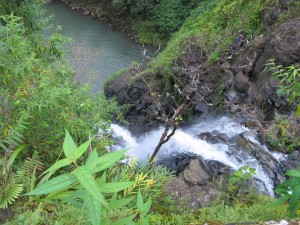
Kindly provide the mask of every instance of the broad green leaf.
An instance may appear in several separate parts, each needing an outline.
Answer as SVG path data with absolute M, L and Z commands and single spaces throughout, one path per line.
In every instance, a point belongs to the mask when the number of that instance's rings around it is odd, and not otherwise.
M 296 213 L 298 208 L 298 204 L 300 199 L 300 185 L 297 185 L 292 191 L 292 195 L 290 196 L 289 207 L 289 213 L 290 217 L 296 217 Z
M 108 153 L 102 156 L 97 159 L 92 163 L 88 165 L 89 169 L 93 172 L 91 173 L 96 173 L 108 168 L 113 165 L 117 162 L 121 160 L 124 156 L 124 155 L 127 150 L 127 149 L 118 151 Z
M 72 161 L 71 159 L 63 159 L 58 161 L 45 171 L 40 175 L 43 175 L 49 172 L 55 172 L 56 170 L 68 165 L 69 165 L 73 162 Z
M 46 194 L 58 191 L 64 189 L 77 181 L 76 176 L 75 176 L 72 174 L 63 174 L 45 182 L 45 183 L 38 187 L 34 190 L 33 191 L 26 194 L 24 195 L 39 195 Z
M 300 177 L 300 171 L 294 170 L 289 170 L 284 174 L 287 176 L 296 177 Z
M 102 193 L 112 193 L 121 191 L 133 185 L 135 183 L 131 181 L 129 182 L 118 182 L 106 183 L 99 185 L 99 187 Z
M 87 211 L 88 216 L 92 225 L 100 225 L 101 213 L 101 203 L 99 199 L 100 198 L 96 198 L 92 195 L 88 193 L 87 192 L 83 199 L 84 201 L 84 205 Z
M 86 190 L 87 192 L 95 198 L 99 199 L 100 203 L 106 206 L 107 204 L 102 194 L 101 193 L 99 188 L 91 172 L 87 167 L 83 166 L 77 168 L 71 173 L 74 174 L 76 176 L 80 183 Z
M 66 129 L 66 133 L 63 145 L 63 149 L 65 156 L 69 159 L 73 161 L 76 160 L 75 153 L 75 152 L 77 148 L 77 147 L 74 141 L 67 130 Z
M 10 164 L 12 165 L 15 159 L 20 152 L 21 151 L 24 149 L 25 145 L 21 145 L 23 146 L 19 146 L 11 155 L 9 159 Z
M 76 159 L 80 158 L 86 151 L 91 143 L 93 139 L 91 139 L 89 140 L 78 147 L 78 149 L 76 149 L 75 154 Z

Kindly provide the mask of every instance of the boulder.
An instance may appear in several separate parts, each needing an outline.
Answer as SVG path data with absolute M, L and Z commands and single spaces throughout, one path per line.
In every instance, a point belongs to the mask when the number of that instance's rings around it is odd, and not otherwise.
M 197 184 L 201 185 L 206 184 L 211 180 L 211 176 L 209 172 L 209 170 L 205 164 L 201 159 L 197 158 L 196 159 L 192 159 L 189 164 L 184 170 L 181 175 L 183 179 L 184 180 L 188 183 L 195 185 Z

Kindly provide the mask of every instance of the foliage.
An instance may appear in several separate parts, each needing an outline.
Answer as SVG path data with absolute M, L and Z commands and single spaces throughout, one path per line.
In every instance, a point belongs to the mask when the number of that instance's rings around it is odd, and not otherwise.
M 36 32 L 27 34 L 22 18 L 11 15 L 8 16 L 1 16 L 3 23 L 0 27 L 0 56 L 1 60 L 0 69 L 1 76 L 0 79 L 0 131 L 0 147 L 3 149 L 2 154 L 10 148 L 15 148 L 20 144 L 25 143 L 30 154 L 35 151 L 40 152 L 40 157 L 46 164 L 55 160 L 60 153 L 59 144 L 64 135 L 64 128 L 68 129 L 79 143 L 90 136 L 98 133 L 99 128 L 106 130 L 113 115 L 121 115 L 121 110 L 113 100 L 107 101 L 104 96 L 92 96 L 89 92 L 88 88 L 79 88 L 78 84 L 73 82 L 74 74 L 68 63 L 63 60 L 63 49 L 64 38 L 57 33 L 46 39 Z M 100 144 L 103 146 L 107 141 L 104 136 Z
M 85 210 L 88 216 L 90 221 L 93 225 L 100 224 L 111 224 L 112 222 L 108 215 L 108 211 L 120 208 L 128 204 L 133 198 L 118 198 L 117 193 L 129 187 L 135 183 L 131 181 L 111 182 L 107 182 L 106 175 L 103 171 L 112 166 L 124 157 L 126 150 L 111 152 L 99 157 L 96 151 L 91 151 L 85 162 L 80 164 L 80 159 L 86 152 L 92 141 L 92 139 L 77 147 L 74 141 L 67 131 L 63 145 L 63 151 L 66 158 L 59 160 L 44 172 L 44 176 L 36 188 L 25 195 L 46 195 L 43 201 L 53 201 L 60 200 L 64 203 L 69 203 Z M 147 215 L 151 206 L 150 198 L 145 204 L 139 191 L 137 197 L 137 209 L 139 218 L 137 219 L 135 213 L 114 223 L 118 224 L 129 224 L 134 218 L 143 224 L 149 219 Z M 58 175 L 53 178 L 48 180 L 57 170 L 67 166 L 72 167 L 71 172 Z M 113 193 L 113 195 L 106 195 Z
M 184 212 L 180 214 L 168 213 L 155 214 L 151 216 L 151 224 L 160 225 L 187 224 L 202 224 L 206 223 L 211 224 L 225 224 L 243 222 L 262 222 L 271 220 L 276 221 L 287 217 L 286 210 L 286 206 L 277 206 L 273 208 L 266 207 L 274 200 L 268 196 L 259 195 L 252 204 L 237 203 L 236 205 L 232 206 L 226 205 L 225 203 L 219 202 L 212 206 L 200 209 L 192 213 L 190 212 Z
M 229 184 L 234 185 L 241 183 L 242 183 L 247 180 L 251 178 L 252 176 L 256 174 L 254 168 L 250 168 L 249 166 L 244 166 L 240 168 L 231 175 L 229 179 Z
M 279 83 L 279 95 L 281 95 L 286 94 L 289 98 L 289 104 L 293 103 L 294 101 L 297 103 L 298 107 L 297 106 L 296 116 L 300 116 L 300 65 L 295 64 L 295 65 L 286 66 L 280 65 L 276 65 L 274 60 L 270 60 L 267 66 L 272 72 L 272 76 L 273 76 L 275 80 L 276 78 L 280 80 Z
M 287 153 L 299 148 L 300 146 L 300 138 L 297 134 L 297 125 L 296 118 L 283 116 L 279 118 L 270 125 L 268 129 L 262 131 L 268 144 L 273 148 L 281 151 Z
M 163 52 L 159 54 L 152 64 L 167 71 L 170 68 L 174 60 L 180 56 L 187 48 L 187 40 L 193 39 L 198 44 L 204 48 L 208 55 L 209 61 L 211 63 L 219 59 L 217 56 L 229 46 L 234 35 L 239 31 L 243 30 L 244 33 L 248 35 L 252 35 L 260 33 L 262 24 L 260 15 L 263 8 L 269 4 L 277 2 L 273 0 L 264 1 L 260 0 L 249 1 L 239 0 L 232 1 L 230 0 L 204 0 L 199 3 L 191 12 L 178 32 L 173 34 L 171 39 Z
M 296 169 L 298 170 L 288 170 L 285 174 L 285 175 L 290 177 L 291 178 L 287 180 L 282 183 L 275 188 L 275 192 L 279 195 L 282 196 L 270 205 L 272 206 L 276 206 L 286 202 L 288 202 L 289 206 L 287 209 L 288 209 L 289 215 L 291 217 L 296 217 L 298 213 L 300 197 L 300 168 Z
M 243 203 L 241 202 L 250 203 L 256 200 L 254 196 L 257 195 L 257 191 L 250 182 L 249 182 L 253 175 L 255 175 L 255 169 L 248 166 L 243 166 L 233 173 L 229 178 L 228 186 L 226 188 L 225 192 L 223 193 L 223 197 L 220 198 L 224 200 L 225 204 L 232 205 L 236 204 L 236 202 L 238 202 Z
M 128 165 L 124 165 L 121 167 L 115 167 L 110 170 L 107 174 L 107 178 L 110 182 L 119 181 L 131 180 L 134 182 L 132 186 L 124 190 L 124 197 L 127 196 L 136 195 L 140 190 L 146 200 L 150 198 L 155 202 L 161 198 L 163 194 L 163 188 L 165 184 L 169 181 L 173 174 L 164 167 L 160 166 L 150 166 L 153 164 L 148 160 L 145 164 L 135 160 L 131 160 Z
M 24 171 L 20 169 L 15 172 L 13 166 L 13 164 L 18 154 L 23 150 L 25 146 L 21 146 L 15 150 L 10 155 L 8 159 L 8 153 L 4 158 L 0 159 L 0 164 L 1 168 L 0 173 L 0 209 L 3 208 L 7 208 L 9 204 L 12 204 L 20 195 L 23 189 L 24 182 L 23 184 Z

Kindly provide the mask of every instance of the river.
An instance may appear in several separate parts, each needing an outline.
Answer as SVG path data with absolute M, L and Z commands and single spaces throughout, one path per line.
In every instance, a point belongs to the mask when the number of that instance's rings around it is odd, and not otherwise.
M 178 129 L 175 134 L 168 143 L 164 145 L 158 155 L 158 159 L 168 158 L 170 155 L 183 152 L 192 153 L 200 156 L 205 160 L 215 160 L 236 170 L 241 167 L 247 165 L 256 169 L 256 177 L 261 183 L 259 189 L 273 196 L 274 183 L 269 174 L 275 175 L 274 168 L 268 169 L 268 161 L 272 162 L 274 165 L 278 165 L 282 155 L 270 152 L 267 147 L 259 142 L 255 132 L 250 130 L 228 117 L 209 117 L 207 118 L 199 118 L 190 126 L 184 129 Z M 128 67 L 134 61 L 142 61 L 142 56 L 140 47 L 123 33 L 116 31 L 111 27 L 98 19 L 83 15 L 79 12 L 59 2 L 54 2 L 47 5 L 48 14 L 54 13 L 55 17 L 53 22 L 55 26 L 62 25 L 62 34 L 73 39 L 71 60 L 77 75 L 78 81 L 82 84 L 90 83 L 91 91 L 95 93 L 103 90 L 103 85 L 106 78 L 124 67 Z M 121 144 L 115 146 L 115 149 L 126 148 L 130 148 L 128 155 L 142 161 L 146 161 L 151 154 L 157 143 L 163 131 L 162 127 L 142 135 L 140 138 L 134 137 L 126 128 L 112 123 L 112 128 L 115 132 L 116 138 L 121 140 Z M 215 133 L 221 134 L 228 141 L 219 143 L 215 143 L 200 139 L 198 134 L 207 134 L 211 135 Z M 238 141 L 246 143 L 244 147 L 239 145 Z
M 71 46 L 67 46 L 66 49 L 70 49 L 71 61 L 78 80 L 82 85 L 89 83 L 92 94 L 103 91 L 103 85 L 107 77 L 125 67 L 129 66 L 134 62 L 143 60 L 141 47 L 133 41 L 125 34 L 116 30 L 107 24 L 98 19 L 83 15 L 82 13 L 67 6 L 63 3 L 55 1 L 46 5 L 47 15 L 54 15 L 53 23 L 54 27 L 61 26 L 62 30 L 61 32 L 64 36 L 72 38 L 73 42 Z M 151 53 L 151 48 L 148 47 L 148 52 Z

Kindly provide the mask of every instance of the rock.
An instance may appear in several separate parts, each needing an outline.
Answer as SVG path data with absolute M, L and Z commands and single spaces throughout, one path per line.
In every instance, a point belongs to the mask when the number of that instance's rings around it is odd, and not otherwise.
M 194 159 L 198 157 L 198 156 L 194 154 L 184 153 L 180 153 L 182 154 L 177 154 L 168 156 L 168 158 L 161 159 L 156 163 L 159 165 L 165 166 L 168 169 L 175 172 L 176 174 L 177 175 L 178 175 L 185 170 L 184 169 L 190 164 L 191 159 Z
M 235 171 L 232 168 L 218 161 L 213 160 L 209 160 L 207 164 L 208 164 L 209 168 L 212 168 L 212 174 L 214 178 L 219 178 L 221 176 L 224 178 L 225 177 L 221 175 L 223 175 L 228 178 L 230 174 L 231 174 Z
M 207 142 L 211 139 L 212 135 L 210 132 L 202 132 L 204 133 L 199 133 L 201 134 L 197 135 L 198 138 L 202 140 L 207 141 Z
M 258 36 L 253 39 L 252 44 L 254 49 L 258 51 L 262 51 L 264 47 L 265 43 L 265 38 L 261 35 L 262 36 Z
M 235 81 L 234 85 L 237 89 L 238 90 L 243 93 L 247 93 L 248 90 L 250 86 L 248 82 L 249 78 L 246 76 L 241 72 L 239 72 L 235 77 Z
M 300 166 L 300 154 L 298 150 L 296 150 L 291 153 L 290 153 L 286 159 L 287 160 L 282 161 L 281 163 L 283 171 L 286 172 L 288 170 L 295 170 L 299 168 Z
M 214 201 L 215 201 L 220 194 L 218 191 L 210 187 L 192 186 L 187 185 L 187 183 L 180 178 L 175 178 L 165 186 L 166 191 L 176 202 L 177 207 L 184 207 L 188 206 L 190 209 L 197 210 L 202 207 L 207 207 Z
M 208 113 L 209 109 L 209 106 L 205 103 L 201 102 L 197 104 L 195 108 L 195 111 L 201 113 Z
M 232 102 L 236 99 L 237 95 L 237 91 L 234 89 L 230 89 L 230 90 L 226 92 L 226 99 L 230 102 Z
M 199 159 L 193 159 L 191 160 L 189 165 L 186 167 L 182 173 L 182 176 L 185 181 L 194 185 L 199 184 L 207 184 L 207 183 L 211 178 L 210 174 L 209 174 L 207 166 L 205 165 L 203 161 L 198 158 Z

